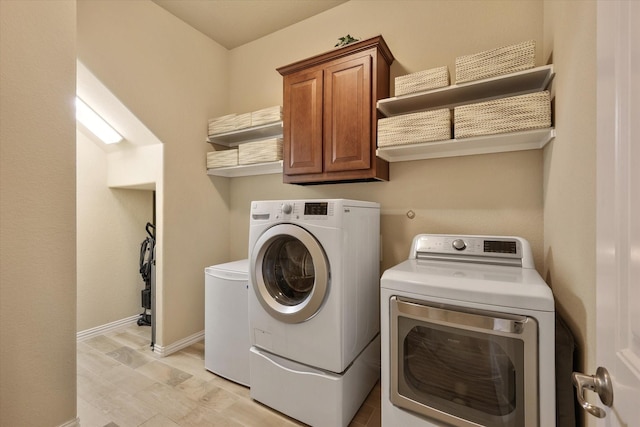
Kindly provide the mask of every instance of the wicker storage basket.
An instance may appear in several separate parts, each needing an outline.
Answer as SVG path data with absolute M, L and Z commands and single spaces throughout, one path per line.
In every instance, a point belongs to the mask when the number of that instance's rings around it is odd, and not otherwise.
M 282 138 L 273 138 L 240 144 L 238 147 L 238 163 L 241 165 L 260 163 L 282 160 L 282 146 L 283 142 Z
M 440 109 L 431 111 L 412 113 L 378 120 L 378 147 L 412 144 L 424 142 L 430 142 L 451 139 L 451 113 L 449 109 Z
M 224 167 L 237 166 L 238 164 L 238 149 L 230 149 L 228 150 L 224 150 L 209 152 L 207 154 L 207 169 Z
M 457 107 L 454 110 L 454 133 L 456 139 L 484 135 L 496 134 L 551 127 L 551 110 L 550 95 L 548 91 L 533 93 Z
M 229 114 L 221 117 L 213 118 L 208 120 L 208 135 L 213 135 L 228 132 L 235 130 L 236 126 L 236 114 Z
M 235 130 L 244 129 L 252 126 L 252 119 L 250 111 L 249 113 L 238 114 L 235 119 Z
M 397 96 L 444 87 L 449 85 L 449 74 L 447 66 L 417 72 L 406 75 L 395 77 L 395 96 Z
M 456 83 L 460 83 L 492 77 L 532 68 L 535 66 L 535 41 L 531 40 L 517 44 L 486 51 L 475 54 L 457 57 L 455 61 Z
M 276 106 L 270 107 L 252 112 L 251 115 L 251 126 L 257 126 L 267 124 L 275 122 L 282 120 L 282 106 Z

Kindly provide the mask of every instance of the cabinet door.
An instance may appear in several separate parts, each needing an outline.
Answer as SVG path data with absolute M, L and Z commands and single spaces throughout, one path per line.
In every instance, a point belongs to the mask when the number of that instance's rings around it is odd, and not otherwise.
M 330 172 L 367 169 L 371 168 L 371 110 L 372 106 L 371 95 L 371 55 L 365 55 L 325 67 L 324 85 L 324 172 Z
M 322 69 L 318 68 L 295 73 L 284 77 L 284 106 L 283 110 L 284 122 L 283 137 L 284 163 L 283 168 L 286 175 L 317 173 L 322 173 L 322 94 L 323 74 Z

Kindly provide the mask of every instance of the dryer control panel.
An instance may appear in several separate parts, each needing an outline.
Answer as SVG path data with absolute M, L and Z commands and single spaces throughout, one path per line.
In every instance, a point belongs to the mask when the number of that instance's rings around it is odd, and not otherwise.
M 525 268 L 533 268 L 533 261 L 530 247 L 527 241 L 519 237 L 464 235 L 460 236 L 446 235 L 421 234 L 414 237 L 409 259 L 420 259 L 453 260 L 460 262 L 468 262 L 519 266 Z

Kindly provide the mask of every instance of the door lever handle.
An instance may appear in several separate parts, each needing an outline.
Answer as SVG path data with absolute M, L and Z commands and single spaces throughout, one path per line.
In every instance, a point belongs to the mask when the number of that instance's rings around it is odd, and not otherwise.
M 595 375 L 587 375 L 577 372 L 572 372 L 572 381 L 577 393 L 577 399 L 581 406 L 588 412 L 598 418 L 604 418 L 606 414 L 605 410 L 589 403 L 584 397 L 584 389 L 595 391 L 603 404 L 610 408 L 613 403 L 613 389 L 611 380 L 608 371 L 603 367 L 598 367 Z

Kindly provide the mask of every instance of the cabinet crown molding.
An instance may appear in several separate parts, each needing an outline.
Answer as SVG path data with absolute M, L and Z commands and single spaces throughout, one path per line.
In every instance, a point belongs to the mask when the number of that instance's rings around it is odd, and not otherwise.
M 345 46 L 331 50 L 321 54 L 280 67 L 276 69 L 283 76 L 332 60 L 351 55 L 360 51 L 365 51 L 376 48 L 389 65 L 393 64 L 394 57 L 381 34 L 377 36 L 368 39 L 352 43 Z

